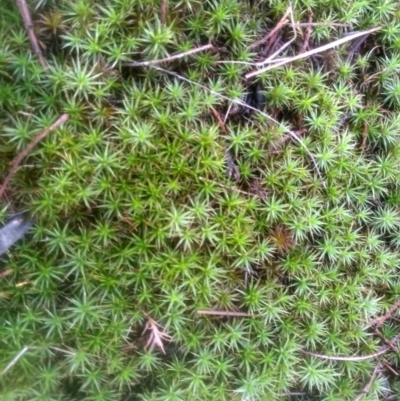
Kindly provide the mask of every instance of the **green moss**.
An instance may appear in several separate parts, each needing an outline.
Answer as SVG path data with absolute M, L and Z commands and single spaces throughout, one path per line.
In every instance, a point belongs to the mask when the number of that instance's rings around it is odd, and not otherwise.
M 0 378 L 0 392 L 5 400 L 257 400 L 354 400 L 371 377 L 377 360 L 347 361 L 322 360 L 303 353 L 350 356 L 375 353 L 383 343 L 367 323 L 387 312 L 399 296 L 400 216 L 398 211 L 400 94 L 399 73 L 400 14 L 395 1 L 294 1 L 294 20 L 307 23 L 311 9 L 313 22 L 326 23 L 311 28 L 310 49 L 344 36 L 346 32 L 383 26 L 362 42 L 352 41 L 339 47 L 269 71 L 258 76 L 251 87 L 258 94 L 251 104 L 279 122 L 226 100 L 244 99 L 250 84 L 242 76 L 255 68 L 246 64 L 266 57 L 294 36 L 289 24 L 262 48 L 250 46 L 274 27 L 288 7 L 283 1 L 169 1 L 164 23 L 160 1 L 108 0 L 100 4 L 91 0 L 39 1 L 30 3 L 36 32 L 49 68 L 40 67 L 13 1 L 0 4 L 0 128 L 1 170 L 5 176 L 11 160 L 45 127 L 49 126 L 64 112 L 70 119 L 36 146 L 11 180 L 2 208 L 2 218 L 16 210 L 26 211 L 36 222 L 28 235 L 2 258 L 2 266 L 12 271 L 0 279 L 0 371 L 27 346 L 28 350 Z M 395 394 L 399 394 L 399 382 L 389 370 L 381 369 L 370 390 L 368 400 L 386 399 L 388 382 Z M 148 61 L 187 51 L 210 42 L 216 47 L 156 66 L 127 67 L 126 62 Z M 306 28 L 298 28 L 295 39 L 281 56 L 293 56 L 302 50 Z M 395 337 L 400 329 L 397 320 L 389 319 L 380 329 L 387 340 Z M 241 311 L 249 316 L 218 316 L 199 314 L 199 310 Z M 397 353 L 389 352 L 385 357 L 395 370 L 400 364 Z M 302 144 L 287 135 L 285 127 L 298 134 Z

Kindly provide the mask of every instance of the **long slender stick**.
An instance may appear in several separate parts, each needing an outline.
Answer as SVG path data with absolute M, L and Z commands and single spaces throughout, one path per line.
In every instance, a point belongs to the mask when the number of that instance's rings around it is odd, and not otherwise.
M 301 59 L 306 58 L 310 56 L 330 49 L 336 47 L 340 45 L 348 42 L 354 39 L 364 35 L 369 34 L 378 30 L 382 27 L 377 27 L 366 31 L 356 33 L 347 37 L 342 38 L 335 41 L 303 53 L 286 59 L 275 63 L 273 65 L 265 67 L 259 70 L 249 73 L 244 77 L 247 79 L 251 78 L 265 72 L 278 67 L 292 62 Z
M 168 0 L 162 0 L 161 9 L 160 23 L 164 25 L 166 23 L 166 19 L 168 4 Z
M 399 308 L 400 304 L 400 300 L 398 300 L 392 305 L 386 314 L 381 317 L 376 319 L 369 324 L 369 326 L 374 326 L 374 325 L 378 328 L 388 319 L 392 317 L 392 315 L 397 308 Z
M 124 66 L 148 66 L 161 63 L 168 62 L 181 58 L 197 53 L 203 51 L 210 49 L 214 47 L 211 43 L 206 45 L 202 46 L 191 50 L 168 57 L 161 59 L 147 61 L 141 62 L 135 62 L 125 63 Z
M 287 23 L 287 18 L 291 11 L 291 6 L 289 6 L 286 11 L 285 13 L 276 26 L 264 37 L 249 46 L 249 50 L 257 47 L 261 45 L 266 42 Z
M 39 43 L 35 34 L 33 25 L 29 10 L 25 0 L 16 0 L 17 5 L 19 9 L 24 22 L 25 27 L 28 33 L 29 37 L 32 47 L 38 58 L 41 65 L 45 68 L 47 65 L 40 48 Z
M 43 131 L 34 138 L 27 146 L 23 151 L 19 153 L 11 163 L 11 168 L 8 174 L 4 180 L 2 185 L 0 187 L 0 197 L 2 197 L 4 192 L 7 188 L 8 184 L 15 173 L 22 160 L 26 157 L 35 146 L 51 132 L 53 131 L 66 121 L 68 120 L 68 114 L 63 114 L 55 123 L 48 128 Z

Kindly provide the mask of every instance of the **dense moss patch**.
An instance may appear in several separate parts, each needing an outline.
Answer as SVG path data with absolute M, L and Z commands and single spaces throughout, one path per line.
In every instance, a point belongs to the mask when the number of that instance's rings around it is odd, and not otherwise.
M 268 71 L 247 82 L 243 75 L 256 69 L 248 64 L 267 58 L 293 37 L 293 27 L 287 22 L 264 46 L 251 46 L 275 27 L 289 5 L 279 0 L 259 1 L 220 0 L 216 1 L 169 0 L 164 14 L 161 1 L 149 0 L 37 0 L 30 3 L 35 29 L 49 67 L 43 69 L 32 50 L 15 2 L 3 0 L 0 5 L 0 128 L 1 172 L 6 176 L 10 161 L 41 131 L 66 112 L 70 120 L 33 149 L 12 180 L 2 204 L 2 218 L 22 210 L 36 222 L 28 235 L 1 258 L 2 271 L 12 269 L 0 278 L 0 368 L 6 367 L 26 346 L 27 350 L 0 379 L 0 391 L 3 400 L 140 400 L 145 401 L 212 400 L 354 400 L 369 381 L 377 364 L 381 364 L 365 400 L 388 399 L 388 387 L 399 397 L 400 385 L 390 368 L 399 369 L 399 355 L 391 351 L 378 358 L 355 361 L 324 360 L 303 352 L 345 357 L 373 354 L 386 344 L 370 325 L 374 318 L 384 315 L 399 298 L 400 222 L 399 208 L 400 152 L 400 12 L 395 0 L 293 1 L 295 23 L 316 24 L 296 27 L 296 37 L 280 56 L 289 57 L 333 41 L 353 32 L 381 26 L 380 30 L 343 45 Z M 127 66 L 129 62 L 153 61 L 210 44 L 214 47 L 156 66 Z M 397 319 L 387 319 L 379 330 L 387 341 L 400 333 Z M 227 311 L 228 315 L 209 315 L 197 311 Z M 286 127 L 296 134 L 302 143 L 288 135 Z M 222 97 L 241 100 L 234 105 Z M 246 103 L 262 111 L 248 110 Z

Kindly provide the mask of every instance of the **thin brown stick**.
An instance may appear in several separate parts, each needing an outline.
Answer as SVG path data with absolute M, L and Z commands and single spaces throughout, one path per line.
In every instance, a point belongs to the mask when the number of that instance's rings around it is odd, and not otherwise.
M 3 183 L 0 187 L 0 197 L 2 197 L 4 192 L 22 160 L 28 155 L 35 146 L 51 132 L 58 128 L 62 124 L 67 121 L 69 117 L 68 114 L 63 114 L 55 123 L 48 128 L 43 131 L 34 138 L 20 154 L 19 153 L 11 163 L 11 168 Z
M 297 39 L 297 31 L 294 26 L 295 23 L 293 9 L 290 3 L 290 21 L 293 32 L 293 37 L 272 54 L 269 56 L 264 60 L 258 63 L 257 64 L 257 65 L 262 66 L 266 64 L 271 62 L 271 59 L 273 62 L 277 61 L 281 61 L 279 60 L 274 60 L 276 56 L 284 51 L 293 42 Z
M 400 300 L 399 300 L 393 304 L 386 314 L 381 317 L 376 319 L 369 324 L 369 326 L 376 326 L 378 329 L 387 319 L 391 318 L 391 317 L 394 312 L 400 305 Z
M 309 46 L 309 42 L 311 37 L 312 31 L 312 25 L 310 25 L 312 22 L 312 20 L 313 14 L 311 10 L 309 12 L 309 26 L 307 27 L 306 31 L 303 45 L 300 51 L 300 54 L 304 53 L 307 49 Z
M 364 31 L 353 34 L 342 38 L 327 44 L 298 55 L 291 57 L 285 59 L 280 61 L 276 60 L 277 62 L 272 65 L 263 68 L 259 70 L 254 71 L 245 75 L 245 78 L 248 79 L 261 74 L 272 69 L 279 67 L 297 60 L 306 58 L 312 55 L 320 53 L 348 42 L 361 36 L 372 33 L 382 28 L 381 27 L 377 27 L 369 30 Z
M 255 315 L 243 312 L 222 311 L 220 311 L 222 310 L 197 310 L 197 311 L 198 314 L 207 315 L 224 316 L 241 317 L 254 317 Z
M 362 135 L 362 141 L 360 147 L 360 148 L 363 152 L 364 149 L 365 151 L 366 145 L 368 134 L 368 125 L 365 121 L 364 123 Z
M 377 375 L 379 367 L 379 362 L 375 367 L 373 372 L 369 380 L 366 384 L 361 391 L 354 400 L 355 401 L 361 401 L 362 398 L 369 392 L 374 381 Z
M 141 62 L 133 62 L 123 64 L 126 66 L 136 66 L 134 67 L 143 66 L 148 66 L 161 63 L 168 62 L 188 56 L 196 53 L 214 48 L 213 44 L 209 44 L 184 52 L 161 59 L 147 61 Z
M 40 48 L 39 43 L 35 34 L 33 25 L 29 10 L 25 0 L 16 0 L 17 5 L 20 11 L 20 13 L 24 22 L 25 27 L 28 33 L 31 44 L 34 51 L 38 58 L 41 65 L 45 68 L 47 65 Z
M 168 0 L 162 0 L 161 6 L 161 10 L 160 23 L 164 25 L 166 21 L 167 10 L 168 4 Z
M 272 37 L 268 44 L 265 48 L 263 52 L 263 55 L 267 56 L 268 55 L 275 49 L 281 38 L 281 36 L 279 32 Z M 270 55 L 269 58 L 271 57 Z
M 217 110 L 215 108 L 211 107 L 211 110 L 215 118 L 216 118 L 221 129 L 225 134 L 228 134 L 228 132 L 224 122 L 221 117 Z
M 386 368 L 390 370 L 395 376 L 399 376 L 399 374 L 384 358 L 383 360 L 382 358 L 381 363 L 386 366 Z
M 374 330 L 375 334 L 382 339 L 382 340 L 388 347 L 392 349 L 392 351 L 397 352 L 397 350 L 393 344 L 383 336 L 383 335 L 375 326 Z
M 276 26 L 265 36 L 261 39 L 249 46 L 249 50 L 257 47 L 265 43 L 266 42 L 279 31 L 282 27 L 288 23 L 287 17 L 288 17 L 291 11 L 291 6 L 289 6 L 286 11 L 285 13 Z

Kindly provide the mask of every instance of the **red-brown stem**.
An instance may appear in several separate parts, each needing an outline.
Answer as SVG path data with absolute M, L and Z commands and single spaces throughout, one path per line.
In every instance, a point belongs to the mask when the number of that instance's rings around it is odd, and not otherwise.
M 34 51 L 38 58 L 41 65 L 45 68 L 47 65 L 40 48 L 39 43 L 35 34 L 33 25 L 29 10 L 25 0 L 16 0 L 17 5 L 19 9 L 24 22 L 25 27 L 28 33 L 31 44 Z
M 163 25 L 164 25 L 166 21 L 167 9 L 168 4 L 168 0 L 162 0 L 161 9 L 161 15 L 160 20 Z
M 312 32 L 312 26 L 313 25 L 309 25 L 306 30 L 304 42 L 301 51 L 300 49 L 300 53 L 304 53 L 307 49 L 309 46 L 309 42 Z M 309 21 L 308 19 L 309 24 L 313 23 L 312 22 L 312 18 L 313 14 L 311 10 L 309 12 Z
M 287 18 L 291 11 L 290 5 L 285 13 L 278 23 L 266 36 L 249 46 L 249 49 L 255 48 L 261 45 L 266 42 L 273 36 L 288 22 Z
M 370 322 L 369 326 L 376 326 L 378 329 L 387 319 L 391 318 L 391 317 L 393 313 L 400 305 L 400 300 L 399 300 L 393 304 L 386 314 L 381 317 L 376 319 L 371 323 Z
M 48 128 L 43 131 L 34 138 L 27 146 L 24 150 L 17 155 L 11 163 L 11 168 L 9 172 L 4 180 L 2 185 L 0 187 L 0 197 L 2 197 L 4 192 L 7 188 L 8 184 L 15 173 L 22 160 L 28 155 L 35 146 L 51 132 L 58 128 L 62 124 L 67 121 L 69 117 L 68 114 L 63 114 L 55 123 Z

